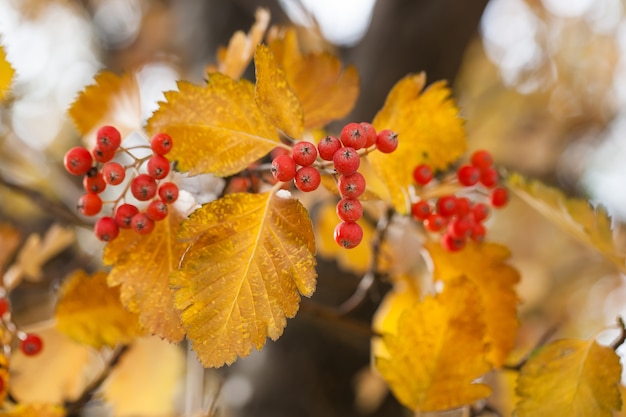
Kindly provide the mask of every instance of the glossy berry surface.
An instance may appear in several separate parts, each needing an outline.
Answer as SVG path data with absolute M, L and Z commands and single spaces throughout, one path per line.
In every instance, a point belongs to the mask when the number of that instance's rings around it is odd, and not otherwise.
M 96 171 L 92 174 L 91 172 L 84 176 L 83 181 L 83 186 L 85 191 L 98 194 L 104 191 L 107 185 L 101 172 Z
M 471 209 L 472 215 L 473 213 L 474 219 L 478 222 L 480 222 L 484 220 L 489 216 L 490 212 L 490 211 L 489 207 L 485 204 L 481 203 L 476 203 Z
M 338 216 L 342 221 L 349 222 L 355 222 L 362 217 L 363 209 L 361 204 L 359 200 L 354 198 L 342 198 L 338 203 L 336 207 L 336 212 Z
M 377 133 L 375 129 L 370 123 L 364 122 L 359 124 L 366 138 L 365 146 L 363 147 L 368 148 L 375 144 L 376 142 Z
M 87 193 L 79 198 L 77 207 L 80 212 L 81 213 L 86 216 L 94 216 L 98 214 L 101 210 L 103 205 L 101 198 L 97 194 L 93 193 Z
M 150 146 L 154 153 L 158 155 L 165 155 L 170 152 L 173 146 L 173 142 L 171 137 L 165 133 L 157 133 L 152 137 L 150 142 Z
M 311 166 L 306 166 L 301 168 L 296 172 L 295 179 L 294 183 L 298 189 L 304 192 L 308 192 L 313 191 L 318 188 L 321 182 L 321 176 L 318 170 Z
M 437 212 L 445 217 L 450 217 L 455 214 L 456 214 L 457 210 L 457 200 L 455 196 L 448 195 L 450 196 L 444 196 L 440 198 L 437 202 Z
M 164 182 L 159 186 L 158 191 L 159 198 L 165 203 L 168 204 L 174 203 L 178 198 L 179 194 L 179 190 L 178 186 L 174 183 L 170 182 Z
M 466 243 L 465 239 L 454 236 L 448 233 L 447 233 L 442 236 L 441 240 L 441 244 L 443 248 L 451 252 L 456 252 L 464 248 Z
M 480 183 L 489 188 L 494 187 L 497 183 L 499 178 L 499 174 L 495 168 L 489 167 L 480 172 Z
M 340 175 L 338 181 L 338 187 L 340 195 L 343 197 L 357 198 L 363 194 L 366 188 L 366 181 L 363 175 L 359 172 L 355 172 L 354 174 L 348 175 Z
M 324 160 L 328 161 L 332 161 L 334 155 L 342 146 L 341 142 L 337 137 L 333 136 L 326 136 L 319 141 L 318 146 L 318 153 L 320 157 Z
M 292 157 L 288 155 L 279 155 L 272 161 L 271 170 L 272 174 L 277 181 L 285 182 L 291 180 L 295 177 L 296 171 L 296 164 Z
M 411 213 L 414 218 L 421 220 L 426 220 L 430 216 L 432 212 L 432 208 L 430 204 L 426 201 L 422 200 L 412 204 L 411 207 Z
M 296 164 L 304 167 L 312 165 L 315 161 L 317 157 L 318 153 L 316 146 L 313 143 L 305 141 L 301 141 L 296 143 L 293 147 L 292 152 L 292 158 Z
M 75 147 L 66 152 L 64 159 L 64 166 L 68 172 L 74 175 L 83 175 L 87 173 L 91 168 L 93 163 L 93 158 L 90 152 L 86 149 L 82 147 Z
M 154 228 L 155 224 L 153 220 L 149 218 L 146 213 L 141 212 L 132 217 L 131 223 L 131 229 L 135 231 L 135 232 L 139 234 L 144 235 L 151 233 Z
M 338 173 L 342 175 L 351 175 L 357 172 L 360 165 L 360 158 L 358 154 L 354 148 L 348 147 L 344 147 L 335 152 L 333 156 L 333 160 L 335 168 Z
M 478 183 L 481 176 L 480 170 L 476 167 L 472 165 L 467 164 L 460 167 L 457 171 L 457 176 L 459 183 L 465 186 L 472 186 Z
M 476 150 L 471 156 L 470 160 L 472 165 L 482 170 L 489 168 L 493 163 L 493 158 L 490 152 L 485 150 Z
M 366 145 L 367 139 L 366 135 L 361 125 L 357 123 L 347 123 L 342 129 L 339 138 L 342 144 L 346 147 L 350 147 L 356 150 L 363 148 Z
M 126 171 L 124 167 L 120 164 L 116 162 L 107 162 L 102 168 L 102 175 L 106 183 L 112 185 L 117 185 L 121 184 L 124 180 L 126 175 Z
M 93 149 L 92 153 L 95 160 L 100 163 L 105 163 L 111 161 L 114 157 L 116 153 L 116 150 L 110 149 L 103 149 L 97 146 Z
M 426 164 L 420 164 L 414 168 L 413 173 L 413 178 L 416 183 L 420 185 L 426 185 L 432 180 L 433 176 L 433 172 L 430 166 Z
M 116 151 L 119 147 L 121 143 L 121 135 L 118 129 L 112 126 L 106 126 L 99 128 L 96 134 L 96 144 L 98 148 L 103 150 L 110 151 Z
M 119 227 L 125 229 L 130 229 L 132 219 L 135 215 L 139 213 L 139 209 L 135 205 L 129 204 L 123 204 L 118 206 L 115 212 L 114 220 Z
M 147 166 L 147 170 L 149 175 L 156 179 L 163 179 L 169 174 L 170 170 L 170 165 L 169 160 L 165 157 L 161 155 L 155 155 L 148 159 Z
M 10 305 L 9 300 L 5 297 L 0 297 L 0 318 L 10 311 Z
M 100 218 L 96 223 L 94 227 L 94 232 L 97 238 L 102 241 L 108 242 L 114 240 L 118 236 L 119 232 L 119 227 L 115 220 L 112 217 L 106 216 Z
M 446 218 L 439 214 L 431 213 L 424 221 L 424 225 L 426 229 L 432 232 L 437 232 L 441 230 L 445 227 L 447 223 Z
M 334 238 L 337 244 L 342 247 L 348 249 L 352 249 L 359 245 L 363 237 L 363 231 L 361 227 L 358 223 L 350 222 L 341 222 L 334 228 Z
M 394 132 L 388 129 L 378 132 L 376 140 L 376 146 L 378 150 L 384 153 L 390 153 L 396 150 L 398 146 L 398 135 Z
M 508 200 L 508 192 L 505 188 L 501 187 L 496 187 L 492 192 L 490 196 L 492 206 L 495 208 L 502 208 L 507 204 Z
M 43 341 L 39 336 L 35 334 L 30 333 L 25 336 L 23 340 L 20 341 L 20 349 L 24 355 L 29 356 L 33 356 L 38 354 L 42 351 L 43 347 Z
M 154 178 L 147 174 L 141 174 L 132 179 L 130 188 L 132 194 L 138 201 L 146 201 L 152 198 L 156 195 L 157 188 L 157 184 Z
M 159 221 L 164 219 L 167 217 L 168 211 L 167 205 L 161 200 L 154 200 L 147 206 L 146 210 L 146 214 L 151 220 L 155 221 Z

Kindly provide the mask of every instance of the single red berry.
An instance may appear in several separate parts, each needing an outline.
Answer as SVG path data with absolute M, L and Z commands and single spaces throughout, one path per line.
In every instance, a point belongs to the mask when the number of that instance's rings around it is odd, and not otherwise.
M 288 155 L 278 155 L 272 162 L 271 170 L 272 174 L 277 181 L 285 182 L 291 180 L 295 177 L 296 171 L 296 164 L 292 157 Z
M 333 156 L 333 160 L 335 168 L 338 173 L 342 175 L 351 175 L 357 172 L 360 165 L 360 158 L 358 154 L 354 148 L 348 147 L 343 147 L 336 152 Z
M 366 122 L 361 122 L 360 126 L 366 138 L 365 146 L 363 147 L 368 148 L 375 144 L 376 142 L 377 133 L 375 129 L 371 124 Z
M 118 185 L 124 181 L 126 173 L 125 168 L 120 164 L 116 162 L 107 162 L 102 168 L 102 174 L 105 182 L 111 185 Z
M 359 172 L 355 172 L 354 174 L 348 175 L 340 175 L 338 181 L 338 187 L 340 195 L 344 197 L 356 198 L 360 196 L 364 193 L 366 186 L 366 181 L 363 175 Z
M 86 148 L 82 147 L 74 147 L 67 151 L 64 157 L 64 166 L 68 172 L 74 175 L 83 175 L 87 173 L 91 168 L 93 163 L 93 158 L 90 152 Z
M 481 222 L 486 219 L 489 215 L 490 211 L 489 207 L 485 204 L 481 203 L 477 203 L 472 207 L 471 212 L 473 213 L 475 221 L 477 222 Z
M 436 204 L 438 213 L 445 217 L 450 217 L 457 214 L 457 197 L 450 195 L 440 197 Z
M 501 187 L 497 187 L 492 191 L 491 196 L 491 203 L 494 208 L 499 208 L 503 207 L 507 204 L 508 200 L 508 192 L 506 188 Z
M 465 239 L 470 232 L 472 225 L 468 218 L 464 217 L 456 217 L 451 220 L 448 225 L 447 233 L 454 237 Z
M 155 179 L 151 176 L 147 174 L 138 174 L 131 182 L 130 188 L 132 194 L 137 200 L 142 201 L 146 201 L 152 198 L 156 195 L 157 188 L 157 184 Z
M 27 356 L 32 356 L 36 355 L 42 351 L 43 345 L 43 341 L 37 334 L 27 333 L 20 343 L 20 351 Z
M 478 168 L 482 171 L 488 168 L 493 164 L 493 160 L 492 156 L 490 152 L 485 150 L 479 150 L 474 152 L 471 156 L 470 160 L 472 165 Z
M 102 208 L 103 204 L 102 200 L 98 195 L 94 193 L 89 192 L 79 198 L 77 208 L 83 215 L 88 216 L 94 216 L 98 214 Z
M 96 223 L 94 227 L 94 232 L 97 238 L 102 241 L 108 242 L 114 240 L 118 236 L 119 232 L 119 227 L 117 223 L 113 218 L 108 216 L 104 216 L 99 219 Z
M 328 161 L 332 161 L 333 157 L 337 150 L 339 150 L 342 146 L 341 141 L 337 137 L 333 136 L 326 136 L 319 141 L 318 146 L 318 152 L 320 157 L 324 160 Z
M 119 147 L 121 143 L 121 135 L 118 129 L 112 126 L 103 126 L 97 131 L 96 138 L 96 143 L 97 147 L 103 150 L 110 151 L 116 151 Z
M 363 209 L 361 204 L 359 200 L 354 198 L 342 198 L 338 203 L 336 207 L 336 211 L 338 216 L 342 221 L 349 222 L 355 222 L 362 217 Z
M 476 184 L 479 180 L 481 176 L 480 171 L 478 168 L 472 165 L 467 164 L 460 167 L 457 171 L 457 176 L 460 183 L 465 186 L 472 186 Z
M 475 224 L 474 224 L 470 231 L 470 237 L 473 241 L 477 242 L 481 242 L 484 240 L 486 233 L 486 229 L 482 223 L 477 223 Z
M 441 230 L 446 226 L 447 222 L 446 218 L 436 213 L 431 213 L 424 221 L 424 225 L 426 229 L 432 232 L 437 232 Z
M 422 185 L 426 185 L 432 180 L 433 176 L 433 172 L 430 166 L 426 164 L 420 164 L 414 168 L 413 177 L 416 183 Z
M 4 297 L 1 297 L 0 300 L 0 318 L 6 314 L 10 311 L 10 304 L 8 298 Z M 1 393 L 1 389 L 0 391 Z
M 457 197 L 456 200 L 457 207 L 456 210 L 456 214 L 461 217 L 469 214 L 471 210 L 471 204 L 470 200 L 466 197 Z
M 150 146 L 154 153 L 158 155 L 165 155 L 171 151 L 173 144 L 172 138 L 168 134 L 164 133 L 156 133 L 151 139 Z
M 451 252 L 456 252 L 464 248 L 466 241 L 464 238 L 457 237 L 452 235 L 446 232 L 441 239 L 441 243 L 444 248 L 445 249 Z
M 118 206 L 115 212 L 114 220 L 119 227 L 125 229 L 131 229 L 131 224 L 132 219 L 138 212 L 139 214 L 139 209 L 135 205 L 129 204 L 123 204 Z
M 146 213 L 141 212 L 132 217 L 131 223 L 131 227 L 135 232 L 139 234 L 144 235 L 151 233 L 155 226 L 155 222 L 151 219 L 150 219 Z
M 290 150 L 281 146 L 276 146 L 278 147 L 273 148 L 271 152 L 270 153 L 270 157 L 273 161 L 277 156 L 282 155 L 289 155 L 291 154 Z
M 175 183 L 169 182 L 164 182 L 159 186 L 158 193 L 159 197 L 164 203 L 169 204 L 174 203 L 178 198 L 179 192 L 179 188 Z
M 398 146 L 398 134 L 390 130 L 386 129 L 379 132 L 376 139 L 376 146 L 378 150 L 384 153 L 390 153 L 396 150 Z
M 94 159 L 98 162 L 103 163 L 105 163 L 111 161 L 114 157 L 116 153 L 116 150 L 107 149 L 103 149 L 97 146 L 92 151 Z
M 147 206 L 146 210 L 146 214 L 150 219 L 154 221 L 158 221 L 162 220 L 166 218 L 168 213 L 168 208 L 166 204 L 161 200 L 154 200 Z
M 340 140 L 345 147 L 350 147 L 356 150 L 360 149 L 364 147 L 367 141 L 366 133 L 363 130 L 361 125 L 357 123 L 347 123 L 342 129 L 340 135 Z
M 356 247 L 361 241 L 363 237 L 363 231 L 361 227 L 358 223 L 352 222 L 343 222 L 343 221 L 338 224 L 334 230 L 334 238 L 338 245 L 344 248 L 349 249 Z
M 170 170 L 170 164 L 169 160 L 165 157 L 161 155 L 155 155 L 148 159 L 147 166 L 147 171 L 149 175 L 156 179 L 163 179 L 169 174 Z
M 106 183 L 104 179 L 103 174 L 95 169 L 92 169 L 84 176 L 83 181 L 83 186 L 86 191 L 89 192 L 98 194 L 104 191 L 106 187 Z
M 411 209 L 411 213 L 413 217 L 419 220 L 423 220 L 427 219 L 430 215 L 432 211 L 431 205 L 425 200 L 422 200 L 412 204 Z
M 250 178 L 244 176 L 235 177 L 231 178 L 227 185 L 228 189 L 227 188 L 227 193 L 234 193 L 245 192 L 249 190 L 252 185 L 252 182 Z M 160 194 L 161 187 L 159 187 L 159 196 Z M 165 202 L 168 204 L 170 202 Z
M 306 166 L 299 169 L 298 170 L 295 175 L 295 184 L 298 189 L 304 192 L 308 192 L 313 191 L 318 188 L 321 182 L 321 176 L 319 172 L 315 167 L 311 166 Z
M 497 183 L 499 178 L 499 174 L 495 168 L 490 167 L 481 171 L 480 178 L 480 182 L 485 186 L 490 188 L 495 186 Z
M 292 152 L 292 157 L 296 164 L 302 166 L 308 166 L 312 165 L 315 161 L 317 157 L 318 153 L 317 149 L 313 143 L 306 141 L 301 141 L 296 143 L 293 147 Z

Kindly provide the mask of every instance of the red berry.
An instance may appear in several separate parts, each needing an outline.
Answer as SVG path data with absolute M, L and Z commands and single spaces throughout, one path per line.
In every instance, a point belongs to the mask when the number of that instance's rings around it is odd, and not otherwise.
M 43 346 L 43 342 L 41 338 L 34 334 L 30 333 L 25 335 L 24 339 L 21 340 L 20 345 L 20 351 L 27 356 L 32 356 L 36 355 L 41 352 Z
M 413 177 L 416 183 L 422 185 L 426 185 L 432 180 L 433 176 L 433 172 L 430 166 L 426 164 L 421 164 L 416 166 L 413 172 Z
M 308 166 L 312 165 L 315 161 L 318 153 L 317 149 L 313 143 L 306 141 L 301 141 L 296 143 L 293 147 L 292 152 L 292 157 L 296 164 L 302 166 Z
M 508 192 L 505 188 L 501 187 L 496 187 L 491 194 L 491 203 L 494 208 L 500 208 L 506 205 L 508 201 Z
M 164 219 L 167 217 L 168 211 L 167 205 L 161 200 L 154 200 L 147 206 L 146 210 L 146 214 L 151 220 L 155 221 L 159 221 Z
M 447 233 L 454 237 L 464 239 L 469 234 L 472 224 L 467 218 L 463 217 L 458 217 L 451 220 L 448 225 Z
M 371 124 L 366 122 L 361 122 L 360 126 L 366 138 L 365 146 L 363 147 L 368 148 L 375 144 L 376 142 L 377 133 L 375 129 Z
M 414 218 L 421 220 L 425 220 L 431 215 L 432 209 L 430 205 L 427 201 L 422 200 L 415 203 L 411 205 L 411 213 Z
M 116 210 L 114 219 L 117 225 L 121 228 L 126 229 L 131 229 L 131 224 L 132 219 L 138 212 L 139 214 L 139 209 L 135 206 L 131 204 L 121 204 Z
M 158 155 L 164 155 L 170 152 L 173 146 L 173 142 L 171 138 L 168 134 L 164 133 L 156 133 L 151 139 L 150 146 L 154 153 Z
M 97 146 L 92 151 L 94 158 L 97 162 L 104 163 L 105 163 L 113 159 L 116 153 L 116 150 L 112 149 L 103 149 Z
M 340 222 L 334 230 L 334 238 L 338 245 L 344 248 L 349 249 L 356 247 L 361 241 L 363 237 L 363 231 L 361 227 L 358 223 L 350 222 Z
M 319 141 L 318 145 L 318 149 L 319 155 L 323 160 L 332 161 L 335 153 L 338 150 L 342 147 L 341 141 L 337 137 L 333 136 L 326 136 Z
M 102 168 L 102 174 L 105 182 L 111 185 L 118 185 L 124 181 L 126 173 L 125 168 L 120 164 L 116 162 L 107 162 Z
M 159 197 L 164 203 L 169 204 L 173 203 L 177 200 L 179 193 L 178 187 L 175 183 L 169 182 L 164 182 L 159 186 L 158 193 Z
M 154 228 L 155 224 L 153 220 L 149 218 L 146 213 L 141 212 L 132 217 L 131 223 L 131 227 L 135 232 L 139 234 L 144 235 L 151 233 Z
M 485 186 L 490 188 L 495 186 L 497 183 L 499 178 L 499 174 L 495 168 L 489 167 L 491 168 L 486 168 L 485 170 L 481 171 L 480 178 L 480 182 Z
M 74 175 L 84 175 L 91 169 L 93 161 L 93 157 L 89 151 L 83 147 L 74 147 L 67 151 L 64 157 L 64 166 L 68 172 Z
M 477 242 L 481 242 L 483 241 L 486 234 L 486 230 L 484 226 L 480 223 L 475 223 L 472 227 L 470 231 L 470 237 L 473 241 Z
M 10 305 L 9 300 L 5 297 L 1 297 L 0 300 L 0 318 L 10 311 Z M 1 393 L 1 389 L 0 391 Z
M 291 180 L 295 177 L 296 171 L 296 164 L 292 157 L 288 155 L 278 155 L 272 162 L 271 170 L 272 174 L 277 181 L 285 182 Z
M 276 146 L 278 147 L 273 148 L 271 152 L 270 151 L 270 156 L 272 160 L 276 158 L 277 156 L 282 155 L 290 155 L 291 153 L 288 149 L 280 146 Z
M 456 210 L 456 214 L 461 217 L 469 214 L 471 210 L 471 204 L 470 200 L 466 197 L 457 197 L 456 200 L 457 207 Z
M 249 190 L 252 185 L 251 178 L 239 176 L 241 177 L 234 177 L 229 180 L 227 187 L 227 193 L 232 193 L 245 192 Z M 160 187 L 159 192 L 160 194 Z M 170 202 L 165 202 L 168 203 Z
M 455 252 L 460 250 L 464 248 L 466 242 L 464 238 L 460 238 L 447 233 L 442 236 L 441 241 L 442 246 L 447 250 L 451 252 Z
M 376 139 L 376 146 L 378 150 L 384 153 L 390 153 L 396 150 L 398 146 L 398 134 L 390 130 L 386 129 L 379 132 Z
M 118 129 L 112 126 L 103 126 L 97 131 L 96 138 L 96 144 L 98 148 L 107 151 L 116 151 L 119 147 L 121 143 L 121 135 Z
M 493 160 L 492 156 L 490 152 L 485 150 L 479 150 L 474 152 L 471 156 L 470 160 L 472 165 L 478 168 L 482 171 L 488 168 L 493 164 Z
M 457 198 L 454 196 L 449 195 L 449 196 L 441 196 L 437 202 L 437 212 L 441 215 L 445 217 L 450 217 L 457 213 Z
M 83 183 L 84 189 L 88 192 L 97 194 L 103 192 L 106 187 L 106 183 L 104 179 L 103 174 L 94 169 L 86 174 L 83 179 Z
M 169 160 L 165 157 L 161 155 L 155 155 L 148 159 L 147 166 L 147 170 L 149 175 L 156 179 L 163 179 L 169 174 L 170 170 L 170 164 Z
M 476 222 L 480 222 L 484 220 L 489 216 L 490 212 L 490 211 L 489 207 L 485 204 L 481 203 L 477 203 L 472 207 L 471 211 L 473 214 L 476 221 Z
M 476 184 L 479 180 L 481 176 L 480 171 L 478 168 L 472 165 L 467 164 L 460 167 L 457 171 L 457 176 L 460 183 L 465 186 L 472 186 Z
M 102 241 L 108 242 L 114 240 L 118 236 L 119 232 L 119 227 L 117 223 L 113 218 L 108 216 L 104 216 L 97 221 L 94 227 L 94 232 L 97 238 Z
M 356 150 L 360 149 L 364 147 L 367 141 L 367 137 L 360 124 L 356 123 L 348 123 L 342 128 L 340 136 L 340 140 L 345 147 L 350 147 Z
M 431 213 L 424 221 L 424 225 L 426 229 L 432 232 L 437 232 L 443 229 L 447 222 L 446 218 L 436 213 Z
M 146 201 L 152 198 L 156 195 L 157 188 L 157 184 L 155 179 L 151 176 L 147 174 L 140 174 L 134 178 L 131 182 L 130 188 L 133 196 L 138 200 L 142 201 Z
M 295 179 L 295 184 L 298 189 L 304 192 L 308 192 L 313 191 L 318 188 L 321 182 L 321 176 L 319 172 L 315 167 L 310 166 L 306 166 L 301 168 L 296 172 Z
M 362 217 L 363 209 L 361 204 L 359 200 L 354 198 L 342 198 L 338 203 L 336 207 L 336 211 L 338 216 L 342 221 L 349 222 L 355 222 Z
M 338 173 L 342 175 L 351 175 L 357 172 L 360 165 L 360 158 L 358 154 L 354 148 L 348 147 L 343 147 L 336 152 L 333 156 L 333 160 L 335 168 Z
M 89 192 L 79 198 L 78 203 L 78 209 L 83 215 L 90 216 L 94 216 L 98 214 L 102 208 L 103 203 L 101 199 L 98 195 L 94 193 Z
M 342 197 L 347 197 L 356 198 L 363 194 L 365 190 L 366 186 L 366 181 L 363 175 L 358 172 L 353 173 L 355 174 L 347 175 L 340 175 L 338 181 L 338 186 L 339 192 Z

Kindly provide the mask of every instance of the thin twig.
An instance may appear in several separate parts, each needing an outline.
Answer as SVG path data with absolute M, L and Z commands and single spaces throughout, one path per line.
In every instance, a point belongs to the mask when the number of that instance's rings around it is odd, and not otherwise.
M 626 324 L 621 316 L 617 318 L 618 325 L 621 331 L 619 338 L 614 341 L 610 346 L 613 350 L 617 350 L 626 340 Z
M 559 325 L 554 324 L 550 327 L 546 331 L 531 350 L 517 363 L 513 365 L 504 364 L 503 369 L 513 371 L 519 372 L 526 363 L 530 357 L 532 353 L 542 346 L 546 344 L 552 337 L 558 329 Z

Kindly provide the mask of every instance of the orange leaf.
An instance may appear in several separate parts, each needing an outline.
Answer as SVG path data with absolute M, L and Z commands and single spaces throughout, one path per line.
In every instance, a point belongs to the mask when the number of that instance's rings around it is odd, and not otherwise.
M 407 213 L 409 202 L 407 188 L 413 183 L 412 170 L 421 163 L 429 163 L 433 169 L 444 169 L 463 154 L 466 148 L 466 139 L 462 121 L 458 116 L 459 110 L 453 100 L 449 98 L 450 91 L 443 82 L 437 82 L 423 90 L 426 80 L 425 75 L 421 73 L 416 75 L 408 75 L 397 83 L 388 94 L 385 104 L 373 120 L 373 125 L 377 130 L 390 129 L 398 133 L 399 146 L 393 153 L 371 152 L 368 158 L 374 169 L 389 189 L 393 206 L 401 213 Z
M 473 282 L 476 287 L 477 295 L 485 309 L 486 315 L 486 340 L 490 348 L 487 358 L 497 369 L 502 366 L 513 348 L 519 324 L 517 317 L 517 308 L 518 300 L 514 287 L 519 281 L 519 273 L 512 267 L 504 262 L 510 257 L 510 252 L 506 247 L 493 243 L 469 244 L 462 250 L 458 252 L 451 252 L 444 250 L 438 242 L 432 242 L 425 245 L 434 263 L 434 277 L 447 283 L 463 275 Z
M 359 77 L 358 72 L 354 66 L 349 66 L 342 71 L 341 61 L 336 57 L 328 53 L 313 53 L 304 55 L 300 52 L 296 32 L 293 28 L 286 31 L 284 38 L 280 38 L 270 42 L 269 46 L 276 56 L 276 60 L 285 72 L 288 83 L 300 101 L 304 117 L 304 127 L 308 129 L 323 127 L 331 121 L 345 117 L 352 110 L 359 93 Z
M 203 87 L 184 82 L 178 82 L 179 91 L 172 91 L 165 93 L 166 100 L 148 121 L 147 131 L 152 135 L 158 132 L 168 133 L 174 140 L 173 150 L 168 154 L 169 159 L 176 160 L 180 171 L 187 171 L 192 175 L 211 173 L 220 176 L 228 176 L 241 171 L 253 162 L 267 154 L 280 143 L 276 129 L 266 118 L 255 102 L 254 85 L 246 80 L 235 81 L 223 74 L 215 73 L 210 75 L 208 85 Z
M 40 404 L 19 404 L 7 411 L 0 411 L 0 417 L 64 417 L 66 414 L 65 410 L 60 406 L 56 405 L 42 403 Z
M 118 344 L 128 344 L 135 338 L 142 334 L 136 315 L 129 312 L 123 307 L 120 301 L 119 287 L 110 288 L 107 284 L 107 272 L 98 272 L 90 277 L 84 270 L 75 272 L 64 281 L 59 293 L 59 300 L 57 304 L 55 313 L 57 329 L 79 343 L 83 343 L 98 348 L 105 346 L 113 347 Z
M 3 46 L 0 44 L 0 101 L 5 99 L 8 91 L 11 86 L 15 72 L 15 71 L 7 60 L 5 51 Z
M 275 340 L 281 335 L 286 325 L 286 319 L 294 316 L 299 308 L 300 295 L 311 296 L 315 289 L 316 279 L 315 243 L 308 213 L 298 200 L 269 192 L 261 194 L 230 194 L 197 210 L 183 225 L 180 238 L 194 241 L 178 269 L 172 276 L 172 284 L 176 291 L 176 307 L 180 309 L 182 321 L 194 349 L 205 367 L 217 367 L 234 362 L 238 356 L 247 356 L 253 348 L 261 349 L 268 337 Z
M 571 417 L 611 417 L 613 413 L 621 408 L 621 400 L 620 387 L 621 371 L 620 359 L 613 349 L 599 345 L 593 340 L 587 341 L 583 340 L 565 339 L 556 341 L 542 347 L 539 352 L 533 355 L 522 368 L 519 375 L 517 390 L 521 399 L 515 411 L 517 416 L 548 417 L 560 415 Z
M 0 277 L 9 261 L 13 256 L 21 240 L 21 236 L 19 230 L 8 223 L 0 223 Z
M 434 297 L 428 297 L 422 302 L 406 303 L 412 292 L 402 296 L 393 295 L 396 301 L 402 304 L 404 311 L 396 322 L 386 321 L 387 326 L 397 325 L 391 330 L 383 329 L 382 348 L 374 351 L 376 367 L 401 403 L 413 410 L 420 411 L 437 411 L 459 407 L 489 396 L 490 387 L 474 381 L 489 371 L 490 367 L 485 359 L 487 348 L 484 342 L 485 325 L 483 320 L 484 312 L 474 285 L 468 280 L 462 278 L 446 283 L 443 292 Z
M 185 334 L 178 314 L 174 307 L 174 295 L 169 286 L 169 275 L 177 269 L 179 261 L 188 245 L 177 241 L 175 237 L 180 227 L 183 218 L 172 210 L 166 219 L 156 223 L 154 230 L 148 235 L 140 235 L 131 230 L 121 230 L 119 236 L 105 247 L 103 262 L 113 266 L 108 278 L 108 285 L 113 286 L 121 285 L 120 290 L 122 304 L 131 312 L 139 314 L 139 322 L 142 328 L 171 342 L 179 342 Z
M 261 44 L 257 46 L 254 57 L 255 62 L 256 74 L 255 100 L 260 109 L 264 112 L 272 124 L 292 138 L 296 139 L 301 138 L 303 131 L 303 118 L 302 109 L 298 99 L 288 84 L 286 78 L 284 71 L 278 67 L 273 54 L 269 48 L 265 45 Z

